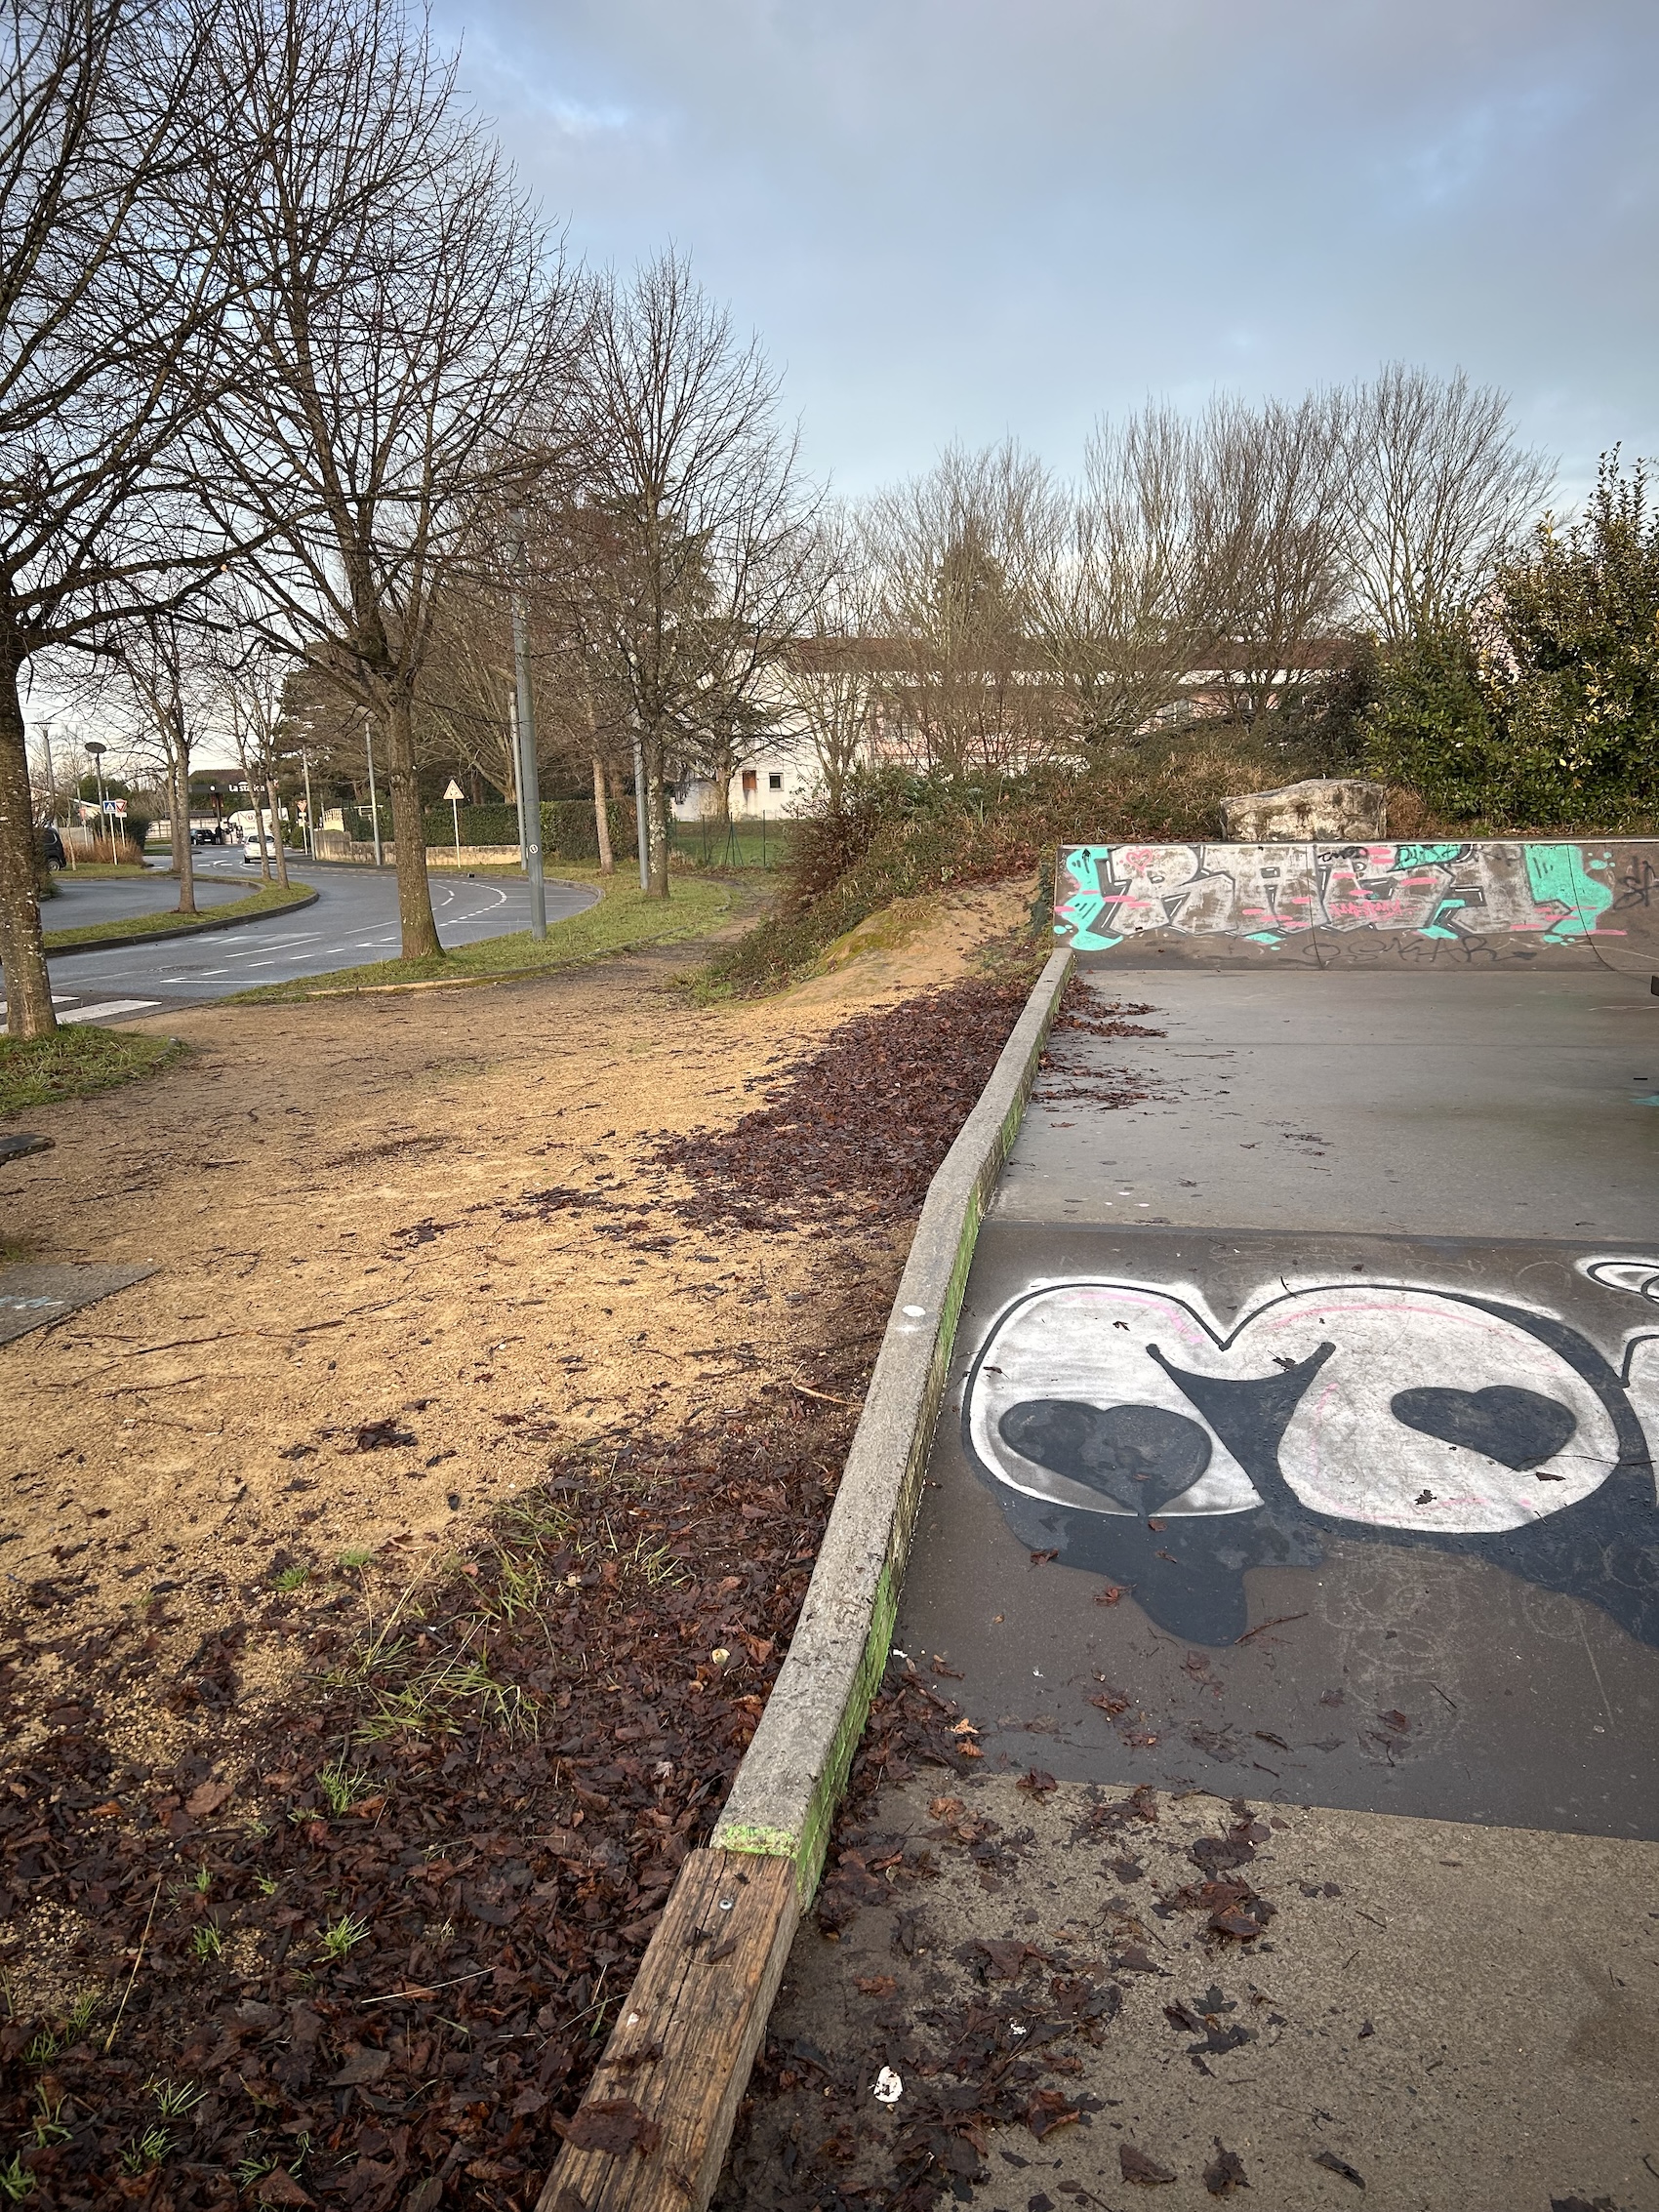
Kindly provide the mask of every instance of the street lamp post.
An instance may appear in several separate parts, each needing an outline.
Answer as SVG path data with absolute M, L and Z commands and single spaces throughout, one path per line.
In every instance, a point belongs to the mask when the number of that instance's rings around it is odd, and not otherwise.
M 308 767 L 308 755 L 302 749 L 302 762 L 305 795 L 305 849 L 308 858 L 315 858 L 315 828 Z
M 101 757 L 107 748 L 99 741 L 88 741 L 85 749 L 93 758 L 99 797 L 99 811 L 101 819 L 109 829 L 110 854 L 111 865 L 116 865 L 116 858 L 112 817 L 107 816 L 101 771 Z

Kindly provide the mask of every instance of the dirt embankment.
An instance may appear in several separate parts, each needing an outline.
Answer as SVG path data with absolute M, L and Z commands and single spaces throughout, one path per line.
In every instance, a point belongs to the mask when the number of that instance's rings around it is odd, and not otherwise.
M 1025 907 L 1011 892 L 780 1001 L 693 1009 L 667 954 L 501 988 L 172 1016 L 194 1059 L 151 1082 L 34 1116 L 58 1146 L 0 1175 L 8 1242 L 57 1258 L 159 1264 L 150 1280 L 0 1350 L 3 1789 L 0 1809 L 0 2108 L 20 2127 L 40 2108 L 26 2161 L 42 2204 L 158 2192 L 177 2205 L 340 2196 L 377 2212 L 425 2176 L 463 2202 L 520 2205 L 546 2166 L 679 1859 L 706 1830 L 782 1658 L 922 1189 L 1019 1009 L 1022 968 L 988 973 L 980 954 Z M 192 2101 L 166 2111 L 154 2083 L 177 2076 Z

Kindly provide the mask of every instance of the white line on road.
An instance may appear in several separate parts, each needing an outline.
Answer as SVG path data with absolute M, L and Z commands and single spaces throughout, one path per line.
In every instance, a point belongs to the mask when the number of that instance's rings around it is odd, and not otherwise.
M 138 1011 L 154 1009 L 160 1002 L 147 999 L 129 999 L 107 1002 L 79 1008 L 61 1017 L 61 1021 L 65 1024 L 83 1023 Z

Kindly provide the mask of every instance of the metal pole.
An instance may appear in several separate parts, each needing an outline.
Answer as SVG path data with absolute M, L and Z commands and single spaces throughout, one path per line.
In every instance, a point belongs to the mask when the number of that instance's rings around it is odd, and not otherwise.
M 459 825 L 459 800 L 451 800 L 456 857 L 456 865 L 459 872 L 461 865 L 461 841 Z
M 311 790 L 308 769 L 308 756 L 303 750 L 302 759 L 305 795 L 306 838 L 305 846 L 307 857 L 314 858 L 316 853 L 315 840 L 315 828 Z
M 522 582 L 524 547 L 522 515 L 514 514 L 511 521 L 514 582 L 511 602 L 511 618 L 519 752 L 519 780 L 525 837 L 525 857 L 530 892 L 532 938 L 543 941 L 546 934 L 546 911 L 542 841 L 542 825 L 534 712 Z
M 365 738 L 369 783 L 370 786 L 373 840 L 376 867 L 381 868 L 384 865 L 372 747 L 372 711 L 365 708 Z
M 516 703 L 515 695 L 508 694 L 508 717 L 516 810 L 519 866 L 528 873 L 526 847 L 526 831 Z
M 649 890 L 649 848 L 646 813 L 644 757 L 641 735 L 636 717 L 633 724 L 632 739 L 636 810 L 636 839 L 640 887 L 643 892 Z

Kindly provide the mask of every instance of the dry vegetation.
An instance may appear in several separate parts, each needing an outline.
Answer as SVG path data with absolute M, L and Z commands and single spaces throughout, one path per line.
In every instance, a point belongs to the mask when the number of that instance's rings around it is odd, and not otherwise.
M 0 2069 L 22 2193 L 68 2206 L 155 2192 L 177 2205 L 344 2199 L 375 2210 L 436 2177 L 458 2201 L 521 2206 L 535 2190 L 679 1860 L 707 1830 L 786 1646 L 921 1189 L 1022 1001 L 1030 945 L 987 969 L 984 948 L 1029 902 L 1025 890 L 978 896 L 942 926 L 854 961 L 785 1000 L 697 1011 L 665 953 L 494 989 L 175 1015 L 192 1057 L 146 1083 L 42 1112 L 57 1148 L 3 1171 L 9 1223 L 44 1256 L 160 1263 L 150 1280 L 4 1348 L 1 1693 L 8 1755 L 0 1785 Z M 802 1088 L 845 1132 L 840 1157 L 820 1132 L 808 1181 L 791 1180 Z M 886 1156 L 873 1111 L 883 1091 L 911 1100 L 902 1159 Z

